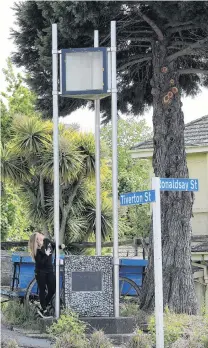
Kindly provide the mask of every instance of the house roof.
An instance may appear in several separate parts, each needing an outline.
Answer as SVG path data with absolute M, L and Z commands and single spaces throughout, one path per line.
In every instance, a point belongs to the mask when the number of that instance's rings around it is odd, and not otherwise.
M 185 136 L 185 145 L 186 147 L 193 146 L 200 147 L 204 146 L 208 146 L 208 115 L 207 115 L 186 124 L 185 127 L 184 138 Z M 136 144 L 132 147 L 131 146 L 131 150 L 136 150 L 142 149 L 140 150 L 147 149 L 152 149 L 153 147 L 153 139 L 150 139 L 143 142 Z

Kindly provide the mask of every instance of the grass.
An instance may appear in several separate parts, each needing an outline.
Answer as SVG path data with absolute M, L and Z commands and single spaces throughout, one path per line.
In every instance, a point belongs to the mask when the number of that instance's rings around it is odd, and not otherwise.
M 21 328 L 37 330 L 40 328 L 40 322 L 38 318 L 36 318 L 36 311 L 32 308 L 29 309 L 31 310 L 27 310 L 23 304 L 16 300 L 11 300 L 6 303 L 2 304 L 2 312 L 4 319 L 6 323 L 12 325 L 21 326 Z

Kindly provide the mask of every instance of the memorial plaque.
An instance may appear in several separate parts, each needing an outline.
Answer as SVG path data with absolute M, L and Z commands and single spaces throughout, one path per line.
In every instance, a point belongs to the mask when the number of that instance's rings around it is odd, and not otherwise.
M 96 256 L 74 255 L 66 255 L 64 261 L 64 278 L 65 308 L 73 311 L 81 317 L 110 317 L 114 316 L 113 287 L 113 261 L 111 256 Z
M 102 272 L 100 271 L 96 271 L 94 272 L 90 271 L 87 271 L 83 272 L 72 272 L 72 291 L 77 292 L 86 292 L 91 291 L 89 292 L 98 291 L 102 291 Z

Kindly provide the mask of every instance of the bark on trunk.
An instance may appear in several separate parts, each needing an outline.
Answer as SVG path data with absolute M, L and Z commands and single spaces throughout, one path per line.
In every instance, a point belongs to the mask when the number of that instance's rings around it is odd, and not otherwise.
M 184 178 L 188 177 L 188 173 L 184 141 L 184 117 L 181 107 L 182 105 L 177 72 L 175 71 L 173 62 L 167 65 L 166 60 L 166 47 L 162 44 L 158 42 L 153 45 L 153 69 L 154 69 L 152 81 L 153 109 L 154 144 L 153 165 L 155 175 L 159 177 L 169 178 Z M 197 310 L 197 304 L 192 273 L 191 258 L 191 228 L 190 221 L 192 213 L 193 195 L 188 192 L 161 192 L 161 209 L 163 265 L 163 283 L 164 305 L 179 313 L 184 312 L 192 314 L 196 314 Z M 151 241 L 149 252 L 149 266 L 144 280 L 141 307 L 146 310 L 153 310 L 154 306 L 154 283 L 153 252 L 152 243 Z

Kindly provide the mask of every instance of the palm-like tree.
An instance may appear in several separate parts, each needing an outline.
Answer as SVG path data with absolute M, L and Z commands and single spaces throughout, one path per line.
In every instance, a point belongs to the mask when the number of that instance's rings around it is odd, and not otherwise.
M 52 128 L 52 123 L 47 121 L 42 120 L 36 116 L 26 117 L 16 117 L 13 124 L 13 137 L 10 145 L 2 149 L 2 177 L 9 179 L 18 184 L 26 196 L 28 201 L 28 206 L 32 221 L 41 228 L 45 234 L 53 230 L 53 155 Z M 95 202 L 89 201 L 88 196 L 89 187 L 86 185 L 86 181 L 93 177 L 95 169 L 95 148 L 94 139 L 91 134 L 82 134 L 71 128 L 66 129 L 60 125 L 59 154 L 60 194 L 60 241 L 63 241 L 67 232 L 67 240 L 79 240 L 80 236 L 85 239 L 95 230 Z M 102 218 L 102 228 L 103 238 L 111 229 L 111 223 L 110 208 L 104 207 Z

